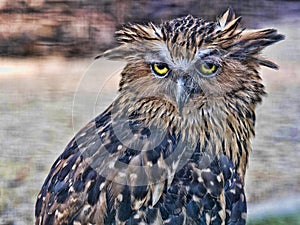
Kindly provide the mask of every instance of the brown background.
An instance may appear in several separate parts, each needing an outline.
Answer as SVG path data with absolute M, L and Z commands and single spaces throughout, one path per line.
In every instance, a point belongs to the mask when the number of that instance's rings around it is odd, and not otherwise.
M 34 205 L 37 194 L 53 162 L 77 130 L 106 107 L 116 94 L 119 77 L 118 73 L 125 64 L 120 62 L 109 62 L 101 59 L 94 62 L 93 57 L 104 50 L 114 46 L 113 32 L 125 22 L 141 22 L 152 21 L 159 22 L 166 19 L 189 14 L 213 20 L 230 6 L 242 17 L 243 26 L 253 28 L 274 27 L 287 36 L 286 40 L 268 48 L 264 54 L 280 65 L 280 71 L 262 69 L 262 76 L 269 95 L 257 109 L 257 134 L 253 144 L 253 149 L 246 184 L 250 219 L 271 213 L 275 215 L 279 213 L 300 212 L 300 99 L 300 68 L 299 63 L 300 39 L 300 5 L 299 1 L 223 1 L 219 0 L 201 1 L 171 1 L 167 0 L 151 1 L 123 1 L 119 0 L 105 1 L 79 0 L 75 1 L 49 0 L 6 1 L 0 1 L 0 156 L 0 224 L 9 224 L 20 225 L 33 223 Z

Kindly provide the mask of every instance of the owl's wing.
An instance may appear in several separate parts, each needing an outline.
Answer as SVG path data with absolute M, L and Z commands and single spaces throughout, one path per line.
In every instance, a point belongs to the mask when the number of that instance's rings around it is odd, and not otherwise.
M 247 208 L 246 198 L 244 188 L 244 184 L 233 163 L 227 156 L 221 154 L 220 159 L 220 164 L 224 178 L 225 182 L 224 191 L 225 195 L 226 213 L 226 224 L 231 225 L 242 225 L 246 224 Z
M 221 225 L 242 225 L 246 224 L 246 210 L 247 212 L 243 183 L 235 169 L 233 162 L 226 156 L 222 154 L 216 156 L 207 152 L 194 153 L 188 161 L 176 174 L 171 185 L 163 195 L 158 204 L 162 218 L 165 225 L 182 224 L 196 225 L 201 224 L 211 225 L 216 224 Z
M 111 107 L 82 129 L 71 141 L 52 167 L 50 172 L 44 183 L 36 204 L 36 224 L 102 224 L 106 225 L 123 223 L 134 224 L 141 222 L 148 224 L 184 224 L 184 220 L 188 224 L 215 224 L 226 220 L 226 224 L 245 224 L 246 204 L 242 182 L 231 161 L 228 157 L 223 155 L 217 156 L 201 154 L 201 160 L 197 154 L 190 155 L 189 151 L 194 151 L 185 143 L 180 143 L 180 133 L 175 134 L 173 130 L 161 130 L 156 127 L 145 127 L 144 118 L 138 115 L 120 116 L 113 115 L 113 111 Z M 197 161 L 203 162 L 203 166 L 194 166 Z M 183 157 L 182 153 L 186 153 Z
M 96 130 L 94 122 L 91 122 L 73 138 L 60 156 L 53 165 L 44 183 L 37 199 L 35 212 L 36 220 L 36 224 L 43 224 L 47 225 L 58 224 L 73 224 L 73 222 L 84 213 L 88 219 L 90 213 L 95 213 L 93 207 L 96 203 L 95 199 L 99 198 L 99 194 L 97 191 L 105 181 L 89 164 L 92 155 L 89 156 L 87 150 L 94 151 L 90 153 L 95 155 L 95 151 L 100 150 L 103 145 L 95 135 Z
M 95 223 L 100 224 L 114 224 L 115 218 L 120 221 L 125 221 L 131 216 L 133 211 L 139 209 L 144 205 L 154 205 L 160 198 L 166 186 L 171 183 L 176 166 L 176 158 L 168 160 L 172 165 L 166 164 L 168 156 L 179 158 L 180 151 L 175 151 L 177 146 L 180 150 L 175 135 L 168 131 L 162 131 L 154 127 L 144 127 L 143 119 L 136 116 L 115 116 L 111 107 L 82 129 L 71 141 L 52 167 L 50 172 L 44 183 L 37 200 L 35 213 L 36 219 L 36 224 L 75 224 L 75 220 L 81 224 Z

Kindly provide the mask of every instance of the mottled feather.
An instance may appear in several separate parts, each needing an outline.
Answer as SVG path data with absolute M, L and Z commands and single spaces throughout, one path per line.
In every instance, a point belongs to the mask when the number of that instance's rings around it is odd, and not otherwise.
M 274 63 L 261 57 L 260 52 L 266 47 L 284 38 L 273 29 L 247 31 L 240 28 L 240 17 L 236 17 L 230 8 L 217 22 L 208 22 L 190 15 L 172 20 L 166 21 L 159 25 L 149 23 L 145 25 L 129 24 L 115 34 L 120 45 L 100 55 L 109 59 L 126 60 L 128 65 L 122 71 L 118 97 L 108 108 L 77 133 L 53 165 L 38 196 L 35 209 L 36 225 L 90 224 L 107 225 L 147 224 L 151 225 L 224 224 L 236 225 L 245 224 L 247 207 L 244 189 L 244 179 L 251 149 L 250 140 L 255 136 L 255 109 L 265 93 L 258 71 L 260 65 L 274 68 L 278 68 Z M 168 72 L 164 76 L 160 76 L 153 71 L 154 63 Z M 201 66 L 208 71 L 216 69 L 208 75 L 201 71 Z

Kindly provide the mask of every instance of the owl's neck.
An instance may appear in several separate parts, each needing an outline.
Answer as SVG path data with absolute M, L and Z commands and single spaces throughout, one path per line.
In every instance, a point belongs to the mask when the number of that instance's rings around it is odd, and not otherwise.
M 249 154 L 251 150 L 250 139 L 254 137 L 255 119 L 255 105 L 246 105 L 238 100 L 238 99 L 233 102 L 225 98 L 221 98 L 214 101 L 209 101 L 209 103 L 204 104 L 199 108 L 195 107 L 195 110 L 187 110 L 180 119 L 181 129 L 183 136 L 187 139 L 194 139 L 192 141 L 200 145 L 200 151 L 209 151 L 214 154 L 223 153 L 229 157 L 234 162 L 241 177 L 243 178 L 245 174 L 248 161 Z
M 223 153 L 233 160 L 236 166 L 238 171 L 243 179 L 245 173 L 248 161 L 248 157 L 251 149 L 250 144 L 250 139 L 254 136 L 255 114 L 254 112 L 255 104 L 247 104 L 241 100 L 237 99 L 234 100 L 223 97 L 215 100 L 203 101 L 206 103 L 195 105 L 191 104 L 184 108 L 181 114 L 179 114 L 176 105 L 172 102 L 159 97 L 147 97 L 129 105 L 124 110 L 130 115 L 134 114 L 138 120 L 142 120 L 146 126 L 154 126 L 162 130 L 175 132 L 175 135 L 196 148 L 196 146 L 200 146 L 200 151 L 204 152 L 208 151 L 214 154 Z M 125 102 L 134 102 L 123 96 L 117 100 L 123 106 Z

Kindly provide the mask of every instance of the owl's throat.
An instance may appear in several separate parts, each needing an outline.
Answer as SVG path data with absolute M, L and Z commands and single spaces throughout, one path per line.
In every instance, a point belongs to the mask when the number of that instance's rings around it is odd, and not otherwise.
M 255 114 L 254 113 L 255 106 L 244 105 L 237 99 L 235 103 L 229 104 L 225 98 L 215 99 L 208 99 L 203 96 L 198 98 L 191 93 L 184 96 L 189 100 L 181 99 L 185 104 L 180 113 L 176 104 L 173 100 L 167 99 L 162 96 L 150 96 L 139 99 L 134 103 L 127 106 L 122 112 L 130 119 L 137 121 L 141 121 L 142 126 L 149 127 L 154 127 L 164 132 L 171 133 L 174 138 L 179 139 L 183 143 L 187 143 L 191 146 L 199 146 L 199 152 L 210 152 L 214 155 L 222 153 L 229 157 L 234 163 L 241 176 L 244 177 L 248 161 L 249 154 L 251 150 L 250 144 L 250 140 L 254 135 Z M 116 106 L 121 104 L 120 102 L 128 101 L 128 96 L 123 95 L 115 102 Z
M 183 109 L 180 119 L 181 132 L 181 136 L 186 140 L 193 143 L 198 146 L 200 152 L 209 152 L 215 155 L 222 153 L 228 156 L 234 163 L 242 178 L 244 177 L 248 162 L 249 154 L 251 150 L 250 141 L 254 136 L 255 120 L 255 115 L 254 110 L 244 108 L 246 111 L 237 112 L 236 109 L 232 109 L 222 102 L 218 102 L 209 106 L 204 105 L 196 107 L 195 104 L 193 108 L 189 103 L 187 106 L 191 106 Z

